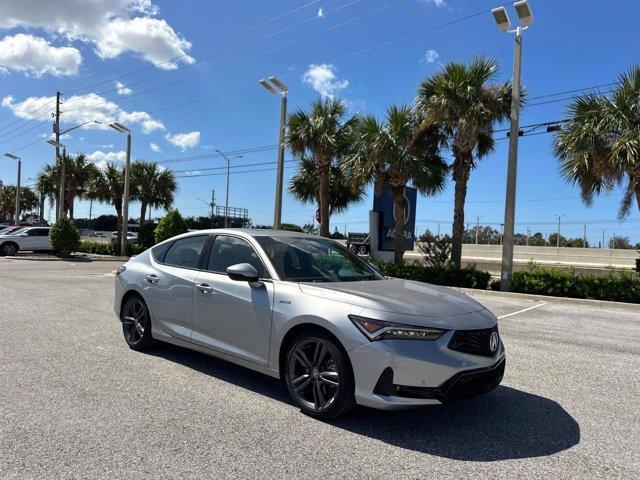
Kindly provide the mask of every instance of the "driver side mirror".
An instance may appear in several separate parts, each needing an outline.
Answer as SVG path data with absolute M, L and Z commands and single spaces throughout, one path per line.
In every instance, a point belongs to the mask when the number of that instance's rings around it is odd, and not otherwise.
M 228 267 L 226 271 L 229 278 L 235 281 L 258 282 L 259 280 L 259 276 L 257 270 L 251 265 L 247 263 L 240 263 Z

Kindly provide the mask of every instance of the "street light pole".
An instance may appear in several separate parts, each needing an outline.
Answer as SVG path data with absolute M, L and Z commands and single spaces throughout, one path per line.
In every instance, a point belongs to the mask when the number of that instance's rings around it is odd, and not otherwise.
M 557 235 L 556 247 L 558 248 L 560 245 L 560 240 L 561 222 L 561 216 L 562 218 L 563 214 L 556 214 L 557 218 L 558 218 Z
M 504 222 L 504 233 L 502 253 L 501 278 L 500 286 L 502 291 L 510 291 L 513 266 L 513 253 L 515 214 L 518 142 L 519 136 L 519 119 L 521 88 L 521 68 L 522 32 L 532 24 L 533 16 L 526 0 L 513 3 L 521 23 L 513 31 L 505 7 L 498 7 L 491 11 L 500 30 L 504 32 L 515 33 L 514 63 L 510 120 L 509 147 Z
M 281 105 L 279 135 L 279 142 L 277 166 L 276 185 L 273 228 L 278 231 L 281 227 L 283 186 L 284 166 L 285 143 L 286 125 L 287 101 L 288 87 L 276 77 L 272 76 L 265 80 L 260 80 L 260 84 L 271 93 L 281 95 Z
M 9 153 L 5 153 L 4 155 L 9 158 L 17 161 L 17 174 L 16 189 L 15 206 L 14 225 L 17 226 L 19 225 L 20 213 L 20 193 L 21 171 L 21 158 L 13 154 Z
M 121 255 L 125 254 L 128 241 L 127 236 L 129 216 L 130 177 L 131 136 L 131 130 L 118 122 L 113 122 L 109 124 L 109 126 L 120 133 L 124 133 L 127 135 L 126 146 L 126 160 L 124 174 L 124 185 L 122 205 L 122 225 L 120 243 L 120 251 Z
M 230 160 L 225 153 L 218 149 L 216 151 L 224 158 L 227 164 L 227 176 L 226 189 L 225 212 L 225 218 L 224 227 L 228 229 L 228 212 L 229 204 L 228 206 L 229 196 L 230 170 Z

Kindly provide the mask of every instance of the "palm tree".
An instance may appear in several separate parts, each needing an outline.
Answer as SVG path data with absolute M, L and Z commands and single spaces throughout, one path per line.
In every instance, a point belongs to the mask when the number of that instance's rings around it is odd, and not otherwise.
M 50 199 L 50 203 L 59 202 L 61 161 L 65 161 L 65 200 L 64 210 L 72 219 L 74 214 L 74 206 L 76 197 L 85 198 L 87 188 L 92 179 L 98 174 L 98 168 L 91 162 L 89 162 L 84 154 L 79 154 L 75 156 L 70 156 L 65 154 L 57 161 L 55 165 L 46 165 L 37 177 L 37 189 Z
M 332 163 L 330 167 L 329 186 L 329 216 L 345 211 L 351 204 L 361 202 L 365 195 L 365 190 L 364 185 L 355 183 L 344 170 L 338 164 Z M 289 188 L 291 195 L 302 203 L 319 204 L 318 191 L 319 193 L 319 183 L 315 165 L 312 160 L 302 159 L 300 161 L 299 170 L 292 176 Z
M 177 184 L 174 174 L 170 171 L 161 167 L 156 162 L 149 162 L 135 161 L 131 165 L 132 198 L 141 202 L 140 218 L 140 225 L 143 225 L 148 207 L 157 208 L 169 209 L 174 201 L 174 193 L 177 188 Z
M 624 185 L 625 192 L 620 205 L 618 215 L 621 220 L 628 215 L 635 200 L 640 210 L 640 66 L 635 66 L 619 77 L 619 81 L 610 96 L 596 93 L 588 93 L 573 100 L 569 107 L 569 121 L 554 137 L 554 151 L 560 162 L 562 175 L 568 182 L 579 185 L 584 203 L 590 206 L 595 195 L 610 191 L 615 187 Z
M 115 207 L 117 218 L 117 246 L 121 245 L 122 221 L 123 223 L 122 210 L 122 202 L 124 194 L 124 174 L 123 169 L 109 162 L 103 170 L 99 170 L 97 175 L 92 179 L 87 191 L 87 198 L 93 200 L 103 203 L 109 203 Z
M 395 263 L 401 262 L 404 254 L 404 220 L 406 187 L 410 183 L 423 194 L 432 195 L 442 190 L 446 184 L 447 164 L 440 155 L 440 147 L 443 140 L 436 126 L 426 129 L 422 128 L 424 121 L 420 114 L 406 106 L 391 107 L 387 110 L 385 122 L 381 123 L 373 116 L 364 117 L 356 131 L 354 144 L 356 152 L 345 157 L 343 167 L 362 183 L 375 183 L 375 187 L 378 192 L 385 186 L 389 189 L 393 198 L 396 221 L 394 235 L 395 239 L 394 258 Z
M 13 221 L 15 215 L 16 195 L 16 189 L 15 185 L 6 185 L 0 188 L 0 218 L 6 221 Z M 20 211 L 25 212 L 30 211 L 39 205 L 39 200 L 37 195 L 28 187 L 20 187 Z
M 354 127 L 359 121 L 357 115 L 345 119 L 347 112 L 347 104 L 342 100 L 330 98 L 316 100 L 312 103 L 309 111 L 299 110 L 289 115 L 286 142 L 292 154 L 302 161 L 308 160 L 312 162 L 315 167 L 315 173 L 317 177 L 317 198 L 319 203 L 320 219 L 320 235 L 329 237 L 330 193 L 330 183 L 331 168 L 347 151 L 350 146 L 350 139 Z
M 459 266 L 461 262 L 462 240 L 464 229 L 464 207 L 470 173 L 477 165 L 477 161 L 494 151 L 494 142 L 492 131 L 495 123 L 507 119 L 510 111 L 511 88 L 509 83 L 499 84 L 493 83 L 498 73 L 499 67 L 497 60 L 478 57 L 469 64 L 457 63 L 450 63 L 430 78 L 425 79 L 419 86 L 415 101 L 416 107 L 425 117 L 424 129 L 436 123 L 442 128 L 448 139 L 448 144 L 454 157 L 452 172 L 455 183 L 455 190 L 452 244 L 452 262 Z

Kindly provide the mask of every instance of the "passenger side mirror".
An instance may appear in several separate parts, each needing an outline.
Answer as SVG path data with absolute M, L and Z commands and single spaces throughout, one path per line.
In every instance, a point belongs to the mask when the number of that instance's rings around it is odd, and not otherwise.
M 247 263 L 240 263 L 228 267 L 226 271 L 229 278 L 235 281 L 257 282 L 259 280 L 259 276 L 257 270 L 251 265 Z

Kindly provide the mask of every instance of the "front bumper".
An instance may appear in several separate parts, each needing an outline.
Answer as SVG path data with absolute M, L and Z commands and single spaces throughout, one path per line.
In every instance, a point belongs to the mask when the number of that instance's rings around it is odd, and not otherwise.
M 451 350 L 448 345 L 455 332 L 449 331 L 436 341 L 412 340 L 388 340 L 372 342 L 348 351 L 353 368 L 356 388 L 355 393 L 357 404 L 380 409 L 391 409 L 444 403 L 485 393 L 495 388 L 502 381 L 505 365 L 505 353 L 501 340 L 495 354 L 486 356 L 477 355 Z

